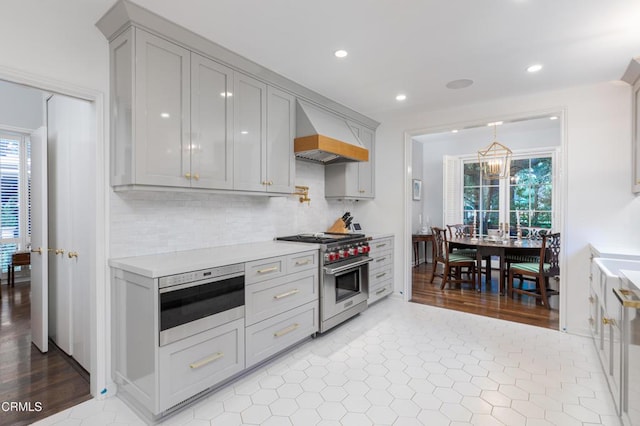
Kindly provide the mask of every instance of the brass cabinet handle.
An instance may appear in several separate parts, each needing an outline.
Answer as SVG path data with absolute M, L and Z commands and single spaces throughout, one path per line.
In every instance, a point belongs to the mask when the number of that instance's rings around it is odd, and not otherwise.
M 224 353 L 220 352 L 218 352 L 208 357 L 193 363 L 188 366 L 192 369 L 197 369 L 202 367 L 223 357 L 224 357 Z
M 193 178 L 197 181 L 198 181 L 200 177 L 199 174 L 198 175 L 197 173 L 193 175 Z
M 379 258 L 374 261 L 376 262 L 381 262 L 387 259 L 385 258 L 387 257 L 381 257 L 383 258 Z
M 190 179 L 192 178 L 190 177 L 192 177 L 190 173 L 186 173 L 185 176 L 185 178 Z
M 376 248 L 380 248 L 386 246 L 386 243 L 382 243 L 384 244 L 380 244 L 376 245 Z
M 286 328 L 274 333 L 274 337 L 280 337 L 289 333 L 297 329 L 300 325 L 296 323 L 294 323 L 294 324 Z
M 31 249 L 32 254 L 33 253 L 37 253 L 41 255 L 43 251 L 41 247 L 36 248 L 38 249 Z
M 62 249 L 55 249 L 55 253 L 56 255 L 60 254 L 64 254 L 64 251 L 66 250 Z
M 306 265 L 310 263 L 311 261 L 308 259 L 307 259 L 303 261 L 296 261 L 295 265 L 298 266 Z
M 603 317 L 602 320 L 602 324 L 605 325 L 615 325 L 616 323 L 615 319 Z
M 268 181 L 264 180 L 260 183 L 263 185 L 268 185 Z
M 76 252 L 71 251 L 69 253 L 68 251 L 68 256 L 71 260 L 71 258 L 76 258 L 78 257 L 78 253 Z
M 360 188 L 359 193 L 365 193 L 366 191 L 361 189 Z
M 380 278 L 386 275 L 386 272 L 376 275 L 376 278 Z
M 377 291 L 376 290 L 376 295 L 379 295 L 385 292 L 386 290 L 386 288 L 383 288 L 381 289 Z
M 260 270 L 257 271 L 257 273 L 261 274 L 273 272 L 278 270 L 278 267 L 276 266 L 268 268 L 267 268 Z
M 300 291 L 297 289 L 295 289 L 278 295 L 274 295 L 274 299 L 278 300 L 286 297 L 291 296 L 298 293 Z

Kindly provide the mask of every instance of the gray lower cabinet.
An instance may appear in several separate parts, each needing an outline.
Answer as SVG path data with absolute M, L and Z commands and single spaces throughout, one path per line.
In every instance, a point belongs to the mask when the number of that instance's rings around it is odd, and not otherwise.
M 317 332 L 319 328 L 319 270 L 318 251 L 313 251 L 246 263 L 245 311 L 246 327 L 246 365 L 249 367 L 258 363 Z
M 178 407 L 199 393 L 218 386 L 247 369 L 315 334 L 319 328 L 319 255 L 317 250 L 306 250 L 297 253 L 245 262 L 245 295 L 244 318 L 234 319 L 160 347 L 160 278 L 152 278 L 116 268 L 112 269 L 112 286 L 113 374 L 120 395 L 151 420 L 155 420 Z
M 244 345 L 245 341 L 244 331 L 245 325 L 244 320 L 239 319 L 169 345 L 159 348 L 159 372 L 160 406 L 166 408 L 174 406 L 179 403 L 242 371 L 245 367 Z
M 393 293 L 394 257 L 394 238 L 392 237 L 375 238 L 370 241 L 369 246 L 371 248 L 370 255 L 373 261 L 369 263 L 369 294 L 368 303 L 371 304 Z
M 353 199 L 372 199 L 375 195 L 374 184 L 375 186 L 374 171 L 375 147 L 375 131 L 365 127 L 353 123 L 349 123 L 350 128 L 362 143 L 364 147 L 369 150 L 369 162 L 331 164 L 325 166 L 325 198 Z

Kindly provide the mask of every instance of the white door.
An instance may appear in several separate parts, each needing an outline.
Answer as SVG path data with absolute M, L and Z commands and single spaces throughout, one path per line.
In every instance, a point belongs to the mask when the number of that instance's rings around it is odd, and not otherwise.
M 48 261 L 47 250 L 48 244 L 47 227 L 47 148 L 46 129 L 42 127 L 30 134 L 31 148 L 31 270 L 31 331 L 32 341 L 41 352 L 48 352 Z
M 49 159 L 48 165 L 49 213 L 49 287 L 50 291 L 49 304 L 50 336 L 63 351 L 70 355 L 86 369 L 90 371 L 90 277 L 95 266 L 92 262 L 95 244 L 95 231 L 92 225 L 95 218 L 95 201 L 94 197 L 95 181 L 95 151 L 92 139 L 92 127 L 93 107 L 90 102 L 55 94 L 49 100 L 47 106 L 47 116 Z

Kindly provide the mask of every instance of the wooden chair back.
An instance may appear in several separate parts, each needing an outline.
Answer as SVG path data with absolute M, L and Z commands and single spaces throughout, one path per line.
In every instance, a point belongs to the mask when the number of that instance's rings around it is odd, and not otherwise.
M 435 227 L 430 228 L 434 237 L 435 259 L 434 261 L 439 260 L 443 262 L 448 258 L 446 258 L 448 251 L 448 245 L 446 233 L 446 229 Z
M 452 225 L 446 225 L 449 230 L 449 238 L 457 238 L 472 237 L 472 225 L 464 224 L 454 224 Z
M 551 277 L 558 276 L 560 273 L 559 263 L 560 243 L 561 242 L 560 233 L 551 233 L 542 235 L 542 244 L 540 258 L 540 270 L 547 276 Z M 545 271 L 544 265 L 545 263 L 551 266 Z

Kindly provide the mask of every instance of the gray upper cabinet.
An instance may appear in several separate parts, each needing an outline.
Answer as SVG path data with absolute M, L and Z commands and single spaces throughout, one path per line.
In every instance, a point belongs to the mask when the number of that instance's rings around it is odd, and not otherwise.
M 349 126 L 365 148 L 369 149 L 369 161 L 365 162 L 332 164 L 325 166 L 325 198 L 356 199 L 371 199 L 375 197 L 374 184 L 374 169 L 373 165 L 375 160 L 375 131 L 363 126 L 353 123 L 349 123 Z
M 293 193 L 295 166 L 293 152 L 293 142 L 295 127 L 295 98 L 287 93 L 274 88 L 241 73 L 236 73 L 234 99 L 234 127 L 235 131 L 234 152 L 234 188 L 238 190 L 261 191 L 272 193 Z
M 266 187 L 265 175 L 266 115 L 266 96 L 267 88 L 266 84 L 243 74 L 237 72 L 234 87 L 234 131 L 235 135 L 234 148 L 234 190 L 265 191 Z
M 233 70 L 192 52 L 191 57 L 191 123 L 190 166 L 185 169 L 191 169 L 191 187 L 208 188 L 231 189 L 233 182 L 233 136 L 231 132 L 233 128 Z
M 621 79 L 632 86 L 632 138 L 632 188 L 632 192 L 637 194 L 640 193 L 640 57 L 632 59 Z
M 292 154 L 294 150 L 295 124 L 295 97 L 285 92 L 269 86 L 267 92 L 267 125 L 266 170 L 265 179 L 268 183 L 267 192 L 294 193 L 295 158 Z
M 112 105 L 112 185 L 128 187 L 139 185 L 190 188 L 230 189 L 232 184 L 231 98 L 226 96 L 231 89 L 233 81 L 232 70 L 189 51 L 175 44 L 141 30 L 132 28 L 122 34 L 111 43 L 112 87 L 113 98 Z

